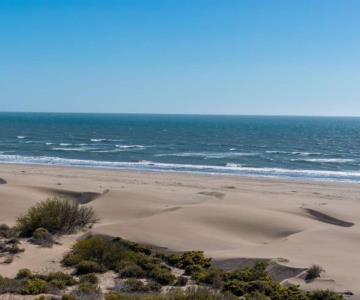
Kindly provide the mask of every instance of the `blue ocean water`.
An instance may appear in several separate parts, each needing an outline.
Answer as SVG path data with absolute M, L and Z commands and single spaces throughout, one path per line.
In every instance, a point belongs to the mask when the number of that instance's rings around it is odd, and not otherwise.
M 130 169 L 156 171 L 187 172 L 244 176 L 258 176 L 316 180 L 327 180 L 360 182 L 360 118 L 282 117 L 233 116 L 164 115 L 110 114 L 64 114 L 42 113 L 0 113 L 0 163 L 33 164 L 120 169 Z

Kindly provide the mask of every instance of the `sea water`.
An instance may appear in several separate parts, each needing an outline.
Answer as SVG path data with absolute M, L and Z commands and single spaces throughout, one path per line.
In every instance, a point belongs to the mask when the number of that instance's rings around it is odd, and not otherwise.
M 181 172 L 223 175 L 267 177 L 275 177 L 295 179 L 360 182 L 360 118 L 318 117 L 230 116 L 187 115 L 117 114 L 67 114 L 45 113 L 0 113 L 0 163 L 15 164 L 30 164 L 118 169 L 166 172 Z

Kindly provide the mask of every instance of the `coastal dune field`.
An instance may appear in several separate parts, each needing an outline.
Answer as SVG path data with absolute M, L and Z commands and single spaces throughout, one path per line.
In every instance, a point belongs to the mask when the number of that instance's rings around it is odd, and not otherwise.
M 0 224 L 14 225 L 17 217 L 37 202 L 53 196 L 59 196 L 73 199 L 85 205 L 93 206 L 100 220 L 91 232 L 123 237 L 138 242 L 174 250 L 202 250 L 218 263 L 235 267 L 245 258 L 261 258 L 272 259 L 282 265 L 297 268 L 306 268 L 314 264 L 320 265 L 325 271 L 320 278 L 309 284 L 300 278 L 287 278 L 288 282 L 299 283 L 304 289 L 329 288 L 340 292 L 351 291 L 356 296 L 360 295 L 359 277 L 360 263 L 358 252 L 360 245 L 360 186 L 355 184 L 303 182 L 268 179 L 256 179 L 226 176 L 205 176 L 174 173 L 143 173 L 139 172 L 11 165 L 1 165 L 0 177 L 7 182 L 0 185 Z M 19 269 L 25 267 L 39 272 L 60 269 L 58 262 L 74 241 L 84 233 L 64 237 L 52 248 L 40 248 L 34 245 L 25 245 L 26 250 L 9 265 L 0 264 L 0 274 L 13 277 Z

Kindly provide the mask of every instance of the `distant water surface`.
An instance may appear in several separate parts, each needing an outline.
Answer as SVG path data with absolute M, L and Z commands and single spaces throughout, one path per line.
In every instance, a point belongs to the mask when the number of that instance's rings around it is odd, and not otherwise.
M 279 117 L 239 116 L 158 115 L 116 114 L 76 114 L 0 113 L 0 163 L 31 164 L 120 169 L 130 169 L 156 171 L 185 172 L 247 176 L 275 177 L 312 180 L 343 181 L 360 182 L 360 118 Z

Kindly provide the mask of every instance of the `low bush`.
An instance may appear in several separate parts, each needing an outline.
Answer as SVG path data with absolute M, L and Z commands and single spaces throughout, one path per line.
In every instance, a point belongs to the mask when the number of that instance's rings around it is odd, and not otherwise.
M 122 288 L 121 288 L 123 292 L 131 293 L 138 292 L 142 293 L 147 292 L 148 292 L 148 290 L 146 286 L 141 280 L 135 279 L 128 279 L 123 283 Z
M 165 294 L 152 294 L 144 295 L 138 294 L 138 295 L 122 293 L 112 293 L 105 296 L 105 300 L 233 300 L 238 299 L 230 295 L 223 294 L 206 288 L 189 288 L 184 291 L 180 289 L 172 289 L 169 293 Z
M 306 271 L 306 275 L 305 280 L 307 281 L 311 281 L 319 277 L 323 271 L 322 267 L 318 265 L 313 265 Z
M 37 204 L 31 208 L 22 216 L 18 218 L 16 227 L 21 237 L 31 237 L 34 232 L 39 228 L 43 228 L 52 234 L 61 234 L 72 233 L 82 228 L 90 226 L 95 223 L 97 219 L 93 210 L 91 207 L 79 206 L 76 202 L 60 198 L 52 198 Z
M 24 268 L 25 269 L 21 269 L 18 271 L 16 276 L 15 279 L 31 279 L 35 276 L 34 275 L 31 270 Z
M 210 267 L 211 265 L 211 258 L 206 258 L 204 255 L 203 251 L 188 251 L 181 254 L 173 254 L 167 257 L 166 258 L 168 263 L 173 266 L 185 270 L 187 275 L 191 275 L 195 272 L 202 268 L 206 269 Z
M 328 290 L 318 290 L 316 291 L 308 292 L 307 294 L 307 298 L 310 300 L 344 300 L 344 297 L 332 291 Z
M 90 274 L 87 274 L 80 276 L 79 281 L 80 279 L 80 283 L 95 284 L 97 284 L 99 280 L 97 276 L 93 273 L 88 273 Z
M 170 269 L 163 266 L 158 266 L 154 268 L 149 272 L 149 277 L 150 277 L 162 285 L 169 285 L 173 283 L 175 281 L 176 277 L 172 274 Z
M 78 275 L 92 273 L 102 273 L 106 271 L 106 268 L 100 264 L 94 261 L 88 260 L 83 260 L 76 265 L 76 274 Z
M 134 263 L 132 263 L 128 265 L 123 267 L 124 268 L 120 268 L 119 272 L 119 276 L 125 278 L 143 278 L 146 276 L 146 272 L 139 266 Z
M 53 272 L 41 277 L 45 280 L 51 284 L 52 284 L 60 288 L 60 286 L 64 288 L 68 286 L 72 286 L 76 284 L 77 284 L 77 282 L 74 277 L 73 277 L 69 274 L 68 274 L 61 272 Z
M 35 244 L 38 245 L 45 247 L 51 247 L 55 242 L 53 237 L 52 234 L 49 233 L 47 229 L 40 227 L 41 228 L 37 228 L 32 234 L 31 240 L 30 241 Z
M 98 236 L 91 236 L 86 239 L 77 242 L 72 248 L 71 252 L 64 256 L 62 263 L 66 266 L 71 266 L 75 268 L 77 274 L 93 273 L 102 272 L 108 270 L 112 270 L 119 273 L 119 276 L 125 278 L 148 278 L 153 279 L 159 283 L 165 285 L 172 283 L 175 279 L 169 268 L 165 267 L 160 259 L 152 255 L 152 251 L 149 249 L 119 238 L 114 239 Z
M 28 295 L 35 295 L 47 292 L 49 287 L 47 282 L 45 280 L 39 279 L 30 279 L 26 281 L 24 286 L 21 291 L 21 294 Z
M 6 224 L 0 224 L 0 237 L 8 239 L 12 238 L 16 238 L 17 236 L 17 231 L 13 228 L 10 227 Z
M 176 281 L 175 284 L 175 286 L 186 286 L 188 281 L 188 278 L 184 276 L 179 276 Z
M 72 292 L 71 296 L 75 298 L 77 300 L 98 300 L 102 299 L 102 294 L 100 289 L 97 285 L 87 284 L 81 284 Z
M 19 280 L 7 278 L 0 275 L 0 294 L 11 293 L 20 294 L 21 291 L 23 287 L 23 283 Z

